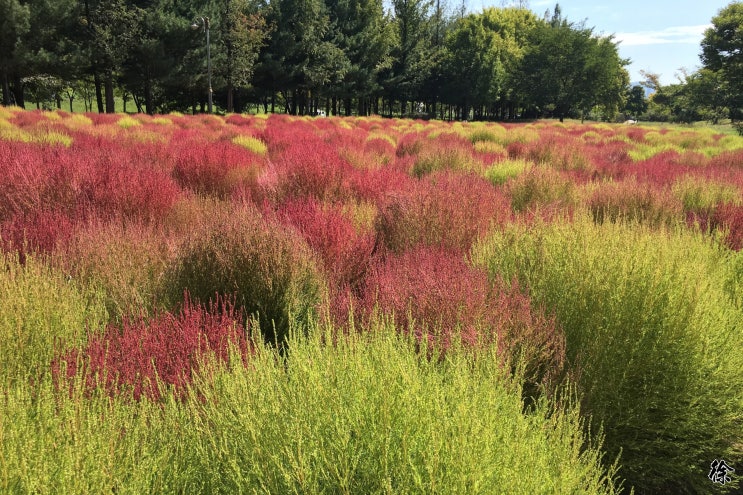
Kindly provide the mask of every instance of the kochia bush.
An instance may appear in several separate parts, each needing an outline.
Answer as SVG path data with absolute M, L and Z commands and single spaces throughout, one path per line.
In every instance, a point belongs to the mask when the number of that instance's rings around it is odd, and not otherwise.
M 722 457 L 731 462 L 740 462 L 741 431 L 740 426 L 743 398 L 743 355 L 738 351 L 743 343 L 740 310 L 733 305 L 724 281 L 730 279 L 726 250 L 698 234 L 655 232 L 640 225 L 606 223 L 598 225 L 583 217 L 570 224 L 532 225 L 527 229 L 515 225 L 496 233 L 475 248 L 476 263 L 487 267 L 492 277 L 517 278 L 522 286 L 528 287 L 533 301 L 554 312 L 558 323 L 565 331 L 567 363 L 586 413 L 590 414 L 594 431 L 603 426 L 608 459 L 615 459 L 621 452 L 620 475 L 642 493 L 708 492 L 709 460 Z
M 268 341 L 280 343 L 284 341 L 291 327 L 306 325 L 315 313 L 316 306 L 321 299 L 325 285 L 310 249 L 301 237 L 278 223 L 264 220 L 257 210 L 245 207 L 230 211 L 216 212 L 213 217 L 194 227 L 193 236 L 185 242 L 165 273 L 165 287 L 172 305 L 176 305 L 185 289 L 196 300 L 204 303 L 214 298 L 217 294 L 235 298 L 235 305 L 249 315 L 255 315 L 259 320 L 262 333 Z
M 533 307 L 528 297 L 521 292 L 517 283 L 509 287 L 500 280 L 490 284 L 484 271 L 468 265 L 460 254 L 438 248 L 420 247 L 375 263 L 370 271 L 357 304 L 360 320 L 370 326 L 371 317 L 376 311 L 393 316 L 397 328 L 424 340 L 438 352 L 447 352 L 452 345 L 462 345 L 470 349 L 481 349 L 495 344 L 502 361 L 514 365 L 521 359 L 526 368 L 526 376 L 532 385 L 554 385 L 556 377 L 560 375 L 564 357 L 562 336 L 553 319 L 547 317 L 537 308 Z M 526 393 L 536 393 L 533 388 Z

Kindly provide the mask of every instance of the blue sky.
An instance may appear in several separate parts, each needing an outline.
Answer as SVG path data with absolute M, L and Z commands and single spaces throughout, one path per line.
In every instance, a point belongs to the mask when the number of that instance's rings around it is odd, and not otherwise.
M 560 0 L 560 4 L 563 14 L 568 20 L 578 22 L 585 20 L 587 27 L 593 27 L 596 33 L 614 34 L 616 39 L 622 41 L 619 45 L 620 57 L 632 59 L 632 64 L 628 68 L 632 83 L 641 80 L 640 69 L 660 74 L 662 84 L 676 83 L 675 75 L 682 66 L 694 72 L 701 64 L 699 57 L 701 40 L 705 29 L 710 26 L 711 19 L 733 0 L 612 0 Z M 467 0 L 469 12 L 481 11 L 483 7 L 500 6 L 504 3 L 500 0 Z M 547 9 L 554 8 L 555 0 L 529 0 L 529 7 L 541 17 Z

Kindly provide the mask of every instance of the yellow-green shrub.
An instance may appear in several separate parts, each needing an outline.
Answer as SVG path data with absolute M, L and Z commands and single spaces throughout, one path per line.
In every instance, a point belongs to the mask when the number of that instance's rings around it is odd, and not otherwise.
M 743 461 L 739 451 L 743 438 L 740 426 L 743 403 L 743 354 L 738 351 L 743 344 L 743 319 L 739 308 L 734 307 L 725 280 L 731 280 L 727 251 L 704 236 L 681 229 L 677 232 L 659 232 L 637 225 L 612 223 L 596 224 L 587 218 L 577 218 L 573 223 L 524 226 L 515 225 L 494 233 L 473 250 L 476 263 L 487 267 L 492 277 L 517 278 L 521 287 L 529 287 L 532 300 L 554 314 L 565 333 L 567 357 L 571 376 L 594 431 L 603 426 L 606 450 L 610 460 L 621 453 L 619 474 L 640 493 L 709 491 L 709 460 L 722 457 L 734 464 Z

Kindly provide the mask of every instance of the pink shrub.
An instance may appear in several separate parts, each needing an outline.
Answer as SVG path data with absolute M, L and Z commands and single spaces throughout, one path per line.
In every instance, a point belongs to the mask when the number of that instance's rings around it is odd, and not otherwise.
M 428 140 L 422 133 L 410 133 L 403 136 L 398 142 L 396 150 L 396 157 L 417 156 L 425 146 Z
M 209 142 L 192 135 L 187 138 L 178 133 L 168 148 L 174 164 L 173 169 L 173 177 L 181 187 L 189 189 L 201 194 L 212 195 L 222 198 L 228 197 L 235 189 L 244 183 L 254 183 L 261 167 L 262 159 L 249 151 L 228 141 Z
M 710 159 L 709 166 L 718 167 L 726 169 L 739 169 L 743 168 L 743 149 L 732 151 L 728 151 L 720 154 Z
M 392 167 L 384 167 L 384 168 L 365 170 L 354 170 L 349 173 L 348 180 L 348 186 L 353 197 L 359 200 L 370 201 L 379 206 L 383 205 L 389 195 L 401 193 L 412 189 L 417 180 L 413 178 L 405 171 L 398 170 Z
M 727 232 L 725 238 L 725 243 L 729 248 L 737 251 L 743 249 L 743 205 L 726 204 L 717 206 L 710 221 L 712 228 L 722 228 Z
M 631 165 L 632 161 L 629 155 L 627 143 L 619 141 L 610 141 L 588 146 L 586 146 L 585 152 L 587 157 L 593 165 L 594 171 L 593 178 L 608 178 L 621 179 L 626 173 L 627 167 Z
M 100 387 L 109 395 L 130 394 L 136 401 L 144 397 L 157 401 L 161 396 L 161 390 L 157 383 L 172 387 L 176 394 L 184 392 L 199 364 L 200 359 L 210 354 L 223 361 L 228 360 L 230 344 L 238 346 L 246 359 L 248 352 L 248 341 L 245 330 L 241 323 L 244 319 L 229 301 L 221 299 L 208 307 L 193 305 L 187 298 L 179 315 L 164 313 L 149 320 L 141 319 L 127 320 L 120 326 L 112 325 L 101 335 L 93 336 L 82 351 L 72 350 L 52 362 L 53 375 L 59 386 L 63 383 L 62 362 L 66 362 L 66 378 L 71 379 L 77 374 L 80 366 L 88 393 Z
M 645 142 L 645 135 L 649 132 L 644 129 L 637 127 L 627 127 L 623 132 L 627 137 L 633 141 L 640 143 Z
M 484 234 L 492 225 L 502 225 L 511 218 L 511 208 L 505 194 L 480 177 L 467 174 L 454 174 L 446 172 L 434 174 L 423 180 L 412 182 L 407 190 L 389 195 L 381 208 L 377 224 L 377 231 L 384 246 L 395 252 L 400 252 L 418 245 L 438 246 L 451 250 L 467 251 L 478 236 Z
M 179 188 L 170 177 L 159 171 L 143 168 L 134 168 L 121 164 L 119 166 L 108 168 L 95 167 L 95 175 L 90 177 L 85 189 L 85 197 L 100 215 L 122 216 L 128 218 L 138 218 L 152 220 L 163 217 L 176 201 L 180 193 Z
M 289 201 L 279 209 L 278 216 L 280 220 L 293 226 L 298 230 L 310 246 L 319 256 L 323 263 L 327 278 L 334 287 L 356 287 L 363 278 L 368 268 L 375 245 L 374 235 L 370 232 L 365 233 L 357 231 L 348 219 L 343 216 L 337 208 L 323 209 L 314 199 Z
M 351 165 L 340 157 L 335 147 L 318 139 L 303 141 L 289 145 L 273 159 L 277 169 L 278 176 L 277 193 L 277 202 L 281 202 L 287 198 L 313 198 L 322 202 L 331 201 L 343 201 L 349 195 L 347 178 L 354 169 Z
M 510 159 L 525 158 L 528 153 L 528 148 L 526 144 L 519 141 L 513 141 L 506 146 L 507 154 Z
M 545 164 L 557 170 L 581 170 L 591 173 L 593 170 L 592 164 L 587 160 L 582 141 L 576 139 L 569 136 L 544 132 L 541 136 L 539 140 L 531 142 L 525 145 L 525 149 L 521 152 L 526 159 L 537 164 Z
M 22 128 L 28 128 L 47 121 L 47 119 L 44 112 L 37 110 L 32 110 L 30 111 L 22 111 L 14 112 L 11 121 L 13 125 Z
M 688 167 L 678 164 L 679 154 L 674 151 L 664 151 L 650 158 L 627 167 L 627 174 L 635 176 L 640 182 L 648 182 L 660 186 L 667 186 L 672 184 L 679 178 L 692 172 Z
M 553 320 L 532 306 L 529 297 L 521 292 L 514 281 L 510 286 L 499 279 L 491 286 L 484 271 L 470 267 L 459 254 L 438 248 L 420 247 L 376 263 L 370 271 L 356 307 L 362 322 L 373 316 L 375 310 L 392 315 L 397 326 L 401 331 L 415 335 L 419 339 L 426 339 L 443 353 L 455 342 L 460 341 L 465 347 L 475 349 L 483 345 L 496 344 L 503 358 L 514 359 L 522 352 L 527 360 L 531 380 L 543 383 L 557 377 L 564 361 L 564 342 Z
M 87 209 L 98 209 L 100 213 L 149 218 L 160 216 L 172 205 L 180 191 L 178 187 L 166 173 L 152 166 L 153 158 L 128 152 L 126 148 L 99 138 L 73 144 L 70 148 L 56 148 L 30 145 L 22 143 L 0 143 L 0 152 L 7 153 L 0 179 L 0 221 L 8 219 L 18 214 L 27 214 L 39 211 L 57 211 L 73 216 Z
M 43 209 L 48 209 L 68 211 L 76 207 L 79 194 L 79 182 L 82 178 L 75 168 L 66 166 L 68 151 L 64 150 L 30 144 L 0 141 L 0 154 L 3 158 L 0 176 L 0 221 L 10 218 L 17 214 L 24 214 Z
M 21 264 L 25 262 L 26 255 L 34 252 L 50 254 L 59 244 L 66 244 L 72 236 L 74 229 L 74 221 L 63 212 L 51 210 L 39 210 L 32 212 L 18 214 L 14 217 L 0 224 L 0 249 L 18 252 Z

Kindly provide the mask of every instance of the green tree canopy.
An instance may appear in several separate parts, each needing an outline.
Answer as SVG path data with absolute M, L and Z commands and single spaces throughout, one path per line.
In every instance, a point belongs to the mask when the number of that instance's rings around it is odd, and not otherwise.
M 8 105 L 16 100 L 15 95 L 11 96 L 10 85 L 10 80 L 17 76 L 20 80 L 19 71 L 22 65 L 22 59 L 20 51 L 22 50 L 21 40 L 30 30 L 30 10 L 28 6 L 22 4 L 17 0 L 0 0 L 0 78 L 2 78 L 3 105 Z
M 702 50 L 701 58 L 705 69 L 717 74 L 717 80 L 720 86 L 716 88 L 716 93 L 723 94 L 731 119 L 743 136 L 743 2 L 736 1 L 723 8 L 712 20 L 712 27 L 706 30 L 701 46 Z
M 520 75 L 521 92 L 535 105 L 543 110 L 549 110 L 562 121 L 568 115 L 579 110 L 583 116 L 594 106 L 601 106 L 607 115 L 615 114 L 630 79 L 624 67 L 628 62 L 619 57 L 616 45 L 611 37 L 594 36 L 592 28 L 587 28 L 582 24 L 574 24 L 563 17 L 558 4 L 551 17 L 541 22 L 533 32 L 532 41 L 523 60 Z

